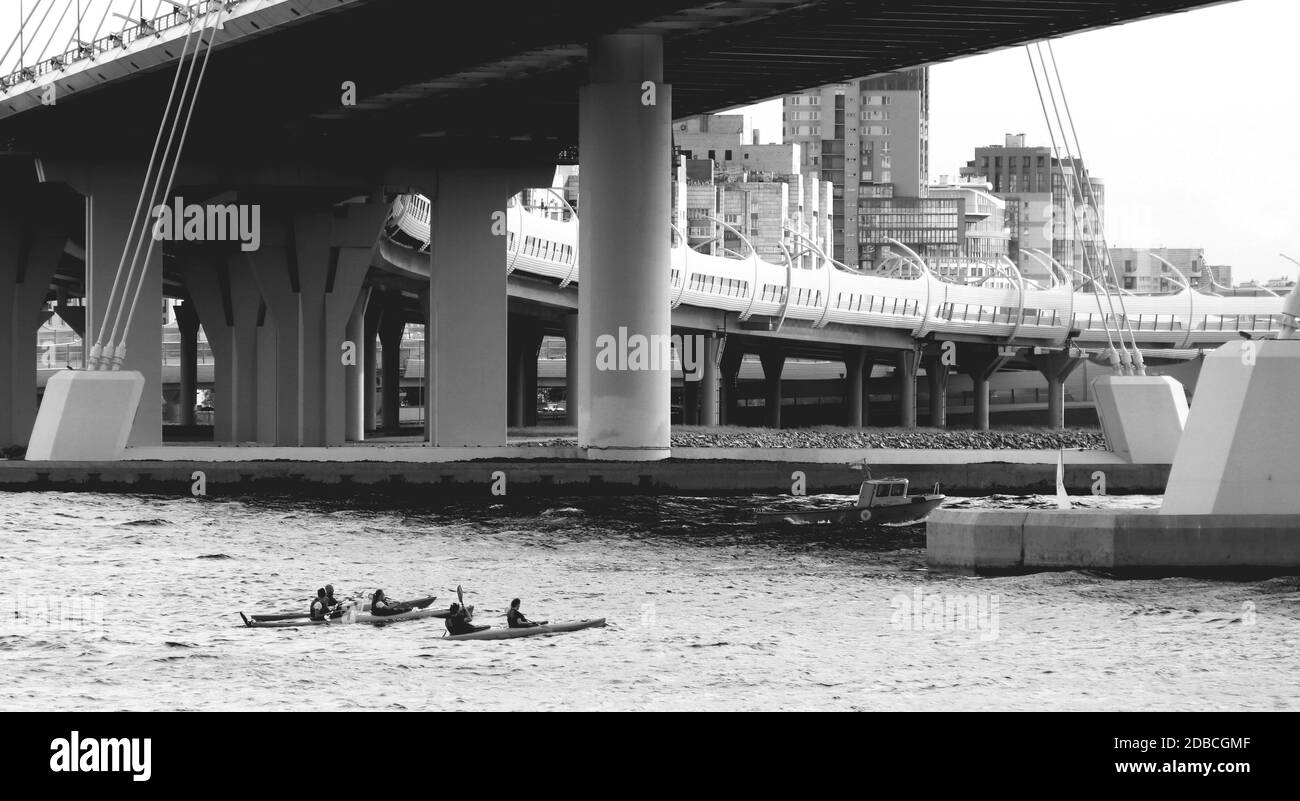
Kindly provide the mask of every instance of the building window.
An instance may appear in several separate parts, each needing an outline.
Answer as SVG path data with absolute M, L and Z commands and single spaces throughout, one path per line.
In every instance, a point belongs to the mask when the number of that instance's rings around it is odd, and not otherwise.
M 709 160 L 716 160 L 716 151 L 711 149 L 712 150 L 708 150 L 707 155 Z
M 727 149 L 724 153 L 725 160 L 729 161 L 732 160 L 732 151 Z

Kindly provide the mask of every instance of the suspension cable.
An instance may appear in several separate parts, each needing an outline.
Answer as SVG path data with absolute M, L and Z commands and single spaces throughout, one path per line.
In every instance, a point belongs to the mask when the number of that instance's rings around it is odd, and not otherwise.
M 19 60 L 19 68 L 22 69 L 25 63 L 25 59 L 26 53 L 33 43 L 32 39 L 39 33 L 50 13 L 58 0 L 52 0 L 46 10 L 37 26 L 26 35 L 26 42 L 20 47 Z
M 63 11 L 52 29 L 46 41 L 39 54 L 34 61 L 34 65 L 38 65 L 43 61 L 50 46 L 53 42 L 59 28 L 63 23 L 72 5 L 72 0 L 66 0 Z
M 131 241 L 140 222 L 140 214 L 144 204 L 150 176 L 158 159 L 158 150 L 167 121 L 170 116 L 181 74 L 184 68 L 184 60 L 194 33 L 192 28 L 187 34 L 181 52 L 163 117 L 160 123 L 140 192 L 128 236 L 123 249 L 108 299 L 105 305 L 105 313 L 100 323 L 89 359 L 91 369 L 98 369 L 105 335 L 110 330 L 108 321 L 115 304 L 115 299 L 126 264 L 127 254 L 130 250 Z M 123 283 L 123 300 L 126 291 Z
M 1059 166 L 1060 165 L 1059 148 L 1056 141 L 1055 130 L 1051 123 L 1035 63 L 1033 59 L 1033 54 L 1028 45 L 1026 45 L 1026 53 L 1034 79 L 1038 95 L 1054 153 Z M 1112 359 L 1112 366 L 1119 370 L 1121 365 L 1115 363 L 1119 356 L 1119 352 L 1112 337 L 1109 322 L 1103 319 L 1103 325 Z M 1099 298 L 1097 291 L 1097 282 L 1094 277 L 1092 291 L 1094 298 Z M 1067 185 L 1063 168 L 1060 169 L 1062 185 Z
M 171 193 L 192 117 L 204 78 L 212 50 L 220 28 L 220 19 L 225 7 L 217 3 L 216 22 L 209 38 L 197 80 L 194 85 L 194 93 L 186 113 L 186 117 L 163 197 L 167 197 Z M 122 334 L 118 351 L 114 358 L 114 369 L 120 366 L 121 358 L 125 353 L 125 345 L 133 320 L 134 314 L 139 305 L 139 298 L 147 276 L 147 265 L 157 239 L 150 237 L 149 245 L 146 252 L 144 264 Z M 195 52 L 197 60 L 198 47 L 202 47 L 202 33 L 200 33 L 199 44 Z M 209 14 L 205 16 L 203 28 L 207 28 L 207 17 L 211 15 L 211 6 Z
M 14 38 L 4 52 L 0 57 L 0 67 L 4 62 L 17 44 L 20 48 L 20 54 L 24 41 L 24 32 L 27 24 L 35 14 L 41 3 L 37 2 L 31 9 L 25 20 L 22 17 L 22 5 L 19 6 L 19 14 L 20 22 L 19 29 Z M 21 54 L 20 56 L 20 68 L 21 66 Z
M 1083 154 L 1064 87 L 1054 54 L 1052 43 L 1049 39 L 1047 45 L 1057 83 L 1060 88 L 1062 101 L 1070 127 L 1070 133 L 1075 143 L 1075 149 L 1082 161 Z M 1134 350 L 1135 366 L 1139 375 L 1145 375 L 1145 367 L 1141 351 L 1132 328 L 1122 293 L 1119 293 L 1119 300 L 1125 328 L 1127 329 Z M 1110 276 L 1114 281 L 1117 289 L 1121 286 L 1119 275 L 1109 255 L 1104 225 L 1104 219 L 1100 213 L 1096 214 L 1098 226 L 1098 235 L 1101 240 L 1104 264 L 1109 270 Z M 1094 210 L 1099 208 L 1096 196 L 1092 189 L 1090 181 L 1083 183 L 1088 202 Z M 1046 64 L 1044 60 L 1044 72 L 1046 72 Z M 1062 129 L 1063 139 L 1066 132 Z

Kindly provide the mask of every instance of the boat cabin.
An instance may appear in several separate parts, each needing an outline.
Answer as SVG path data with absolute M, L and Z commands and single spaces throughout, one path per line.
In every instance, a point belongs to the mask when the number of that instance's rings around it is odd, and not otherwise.
M 885 503 L 897 503 L 906 498 L 908 493 L 909 480 L 904 478 L 884 478 L 880 479 L 870 479 L 862 482 L 858 499 L 856 504 L 857 508 L 868 508 L 874 504 Z M 891 501 L 886 501 L 882 499 L 899 499 Z

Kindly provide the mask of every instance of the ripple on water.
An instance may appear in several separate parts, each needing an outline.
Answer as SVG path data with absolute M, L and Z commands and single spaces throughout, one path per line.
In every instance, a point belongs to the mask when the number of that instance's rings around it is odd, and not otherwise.
M 88 494 L 0 494 L 0 545 L 8 588 L 19 599 L 96 599 L 104 613 L 104 630 L 7 630 L 0 619 L 0 654 L 23 662 L 0 689 L 0 709 L 533 709 L 915 709 L 1296 708 L 1299 693 L 1292 678 L 1300 660 L 1300 577 L 1224 583 L 1197 579 L 1122 580 L 1083 571 L 985 578 L 929 573 L 924 564 L 924 526 L 818 530 L 757 527 L 753 510 L 845 503 L 853 496 L 527 500 L 486 508 L 465 504 L 397 508 L 378 500 L 308 503 L 289 498 L 209 501 Z M 449 603 L 462 585 L 479 621 L 501 626 L 509 600 L 520 596 L 526 614 L 555 621 L 605 616 L 610 626 L 571 634 L 494 642 L 438 642 L 444 627 L 436 620 L 372 626 L 245 629 L 234 612 L 301 610 L 326 582 L 341 596 L 364 597 L 380 586 L 395 598 L 434 595 Z M 922 598 L 997 601 L 995 616 L 964 627 L 901 612 L 919 590 Z M 384 678 L 325 693 L 312 677 L 323 660 L 344 675 L 369 675 L 381 664 Z M 1051 497 L 1007 496 L 949 501 L 963 507 L 1052 505 Z M 1154 505 L 1152 498 L 1087 498 L 1079 504 Z

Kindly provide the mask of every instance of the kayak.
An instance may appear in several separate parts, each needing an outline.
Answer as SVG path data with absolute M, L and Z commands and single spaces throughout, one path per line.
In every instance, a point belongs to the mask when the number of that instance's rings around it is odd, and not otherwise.
M 522 628 L 496 628 L 466 634 L 449 636 L 444 638 L 450 640 L 494 640 L 515 638 L 576 631 L 596 627 L 603 627 L 607 624 L 605 618 L 585 620 L 571 623 L 552 624 Z
M 249 615 L 249 619 L 255 622 L 269 622 L 310 618 L 310 613 L 304 612 L 300 613 L 284 613 Z M 416 600 L 404 602 L 398 605 L 405 605 L 420 609 L 426 608 L 435 600 L 435 596 L 430 596 Z M 370 601 L 366 600 L 361 604 L 360 611 L 368 611 L 370 607 Z M 333 614 L 336 619 L 340 616 L 337 612 Z
M 425 608 L 386 616 L 379 616 L 368 613 L 358 613 L 353 616 L 346 615 L 342 617 L 325 620 L 313 620 L 307 619 L 268 621 L 256 621 L 241 613 L 239 614 L 247 627 L 260 628 L 287 628 L 324 625 L 344 625 L 354 623 L 366 623 L 379 625 L 410 620 L 430 618 L 447 618 L 451 613 L 445 609 L 429 609 Z

